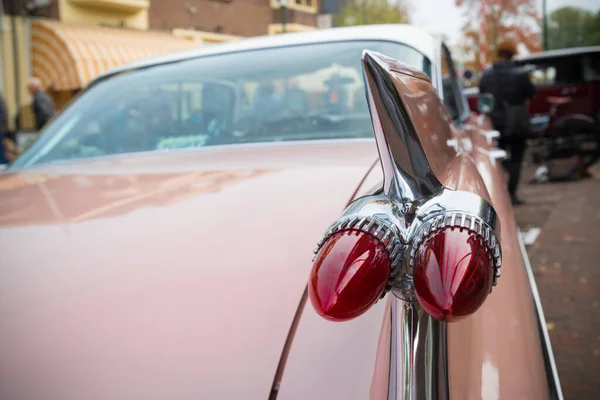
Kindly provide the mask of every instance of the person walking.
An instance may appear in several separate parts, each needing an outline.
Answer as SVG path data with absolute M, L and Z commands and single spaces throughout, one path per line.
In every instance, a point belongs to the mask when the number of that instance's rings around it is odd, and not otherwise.
M 480 94 L 489 93 L 495 97 L 495 106 L 490 115 L 494 128 L 500 132 L 499 146 L 509 153 L 509 158 L 506 162 L 505 166 L 509 175 L 508 189 L 513 205 L 519 205 L 525 203 L 516 195 L 526 148 L 526 140 L 531 131 L 529 108 L 529 100 L 534 98 L 536 90 L 526 71 L 516 65 L 512 60 L 517 53 L 517 47 L 515 42 L 511 40 L 506 40 L 499 43 L 496 48 L 497 60 L 493 65 L 485 70 L 479 85 Z
M 41 85 L 41 81 L 37 78 L 33 77 L 28 80 L 27 87 L 28 91 L 32 96 L 33 100 L 32 103 L 32 107 L 35 119 L 36 128 L 38 131 L 51 119 L 54 114 L 54 105 L 52 100 L 49 95 L 42 90 Z
M 6 104 L 2 95 L 0 92 L 0 143 L 2 144 L 0 147 L 0 164 L 6 164 L 10 161 L 7 156 L 4 142 L 8 131 L 8 114 Z

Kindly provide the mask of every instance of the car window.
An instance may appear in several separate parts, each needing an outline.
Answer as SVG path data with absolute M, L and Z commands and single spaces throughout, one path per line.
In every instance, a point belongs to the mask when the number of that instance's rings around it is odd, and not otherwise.
M 589 82 L 590 81 L 596 81 L 600 80 L 600 52 L 586 54 L 583 61 L 584 65 L 584 80 Z
M 525 66 L 530 72 L 530 78 L 533 84 L 537 86 L 551 85 L 556 83 L 556 66 L 546 66 L 542 65 L 538 66 L 533 65 Z
M 539 86 L 548 86 L 570 84 L 581 83 L 583 79 L 582 56 L 569 56 L 542 60 L 533 62 L 526 62 L 525 67 L 530 73 L 530 77 L 534 85 Z
M 453 121 L 459 122 L 468 110 L 465 106 L 466 100 L 464 97 L 461 84 L 456 73 L 456 67 L 452 59 L 451 54 L 445 45 L 443 45 L 441 53 L 442 85 L 444 103 Z
M 243 143 L 369 137 L 373 135 L 362 75 L 361 56 L 364 49 L 380 52 L 423 71 L 431 77 L 431 62 L 413 48 L 395 42 L 377 41 L 347 41 L 264 49 L 209 56 L 127 72 L 97 83 L 85 92 L 46 127 L 37 141 L 13 164 L 14 168 L 45 163 L 117 154 Z

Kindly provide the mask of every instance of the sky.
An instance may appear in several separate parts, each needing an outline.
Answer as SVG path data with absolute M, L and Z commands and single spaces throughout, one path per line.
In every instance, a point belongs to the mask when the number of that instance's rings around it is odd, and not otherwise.
M 417 26 L 422 27 L 434 33 L 439 33 L 447 35 L 449 39 L 449 44 L 454 45 L 460 39 L 460 29 L 464 22 L 460 11 L 455 5 L 455 0 L 406 0 L 410 7 L 412 23 Z M 548 13 L 563 6 L 574 6 L 596 11 L 600 9 L 600 0 L 547 0 Z M 541 15 L 542 0 L 538 0 L 539 7 Z

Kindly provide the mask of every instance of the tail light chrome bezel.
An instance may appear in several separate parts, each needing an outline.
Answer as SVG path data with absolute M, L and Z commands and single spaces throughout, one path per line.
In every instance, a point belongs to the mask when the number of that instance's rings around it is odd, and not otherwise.
M 493 257 L 493 267 L 494 271 L 493 286 L 496 286 L 501 275 L 502 255 L 500 239 L 500 227 L 497 214 L 490 204 L 481 197 L 473 193 L 461 191 L 456 191 L 445 189 L 438 195 L 434 196 L 426 201 L 416 210 L 416 216 L 409 233 L 410 252 L 408 256 L 410 267 L 414 267 L 416 253 L 419 246 L 426 238 L 441 229 L 449 227 L 466 229 L 473 234 L 479 237 L 485 242 Z
M 410 267 L 414 268 L 417 250 L 422 243 L 438 231 L 447 228 L 459 228 L 466 229 L 470 232 L 483 240 L 491 253 L 493 258 L 493 267 L 494 273 L 493 286 L 497 286 L 497 281 L 501 274 L 501 253 L 500 244 L 494 231 L 491 227 L 480 218 L 463 212 L 456 211 L 433 216 L 423 223 L 421 229 L 415 235 L 411 244 L 410 259 Z
M 376 238 L 385 245 L 389 259 L 391 268 L 391 278 L 395 278 L 394 274 L 402 259 L 404 248 L 396 231 L 390 223 L 375 216 L 363 216 L 356 214 L 345 215 L 335 221 L 317 243 L 317 246 L 314 251 L 313 261 L 327 239 L 339 232 L 348 230 L 359 231 L 369 234 Z
M 384 297 L 390 290 L 396 296 L 405 301 L 416 302 L 417 298 L 415 294 L 413 281 L 415 260 L 419 246 L 429 237 L 441 229 L 452 227 L 466 229 L 484 242 L 492 255 L 493 281 L 492 286 L 496 286 L 500 277 L 502 260 L 500 240 L 500 229 L 496 212 L 486 200 L 474 193 L 444 189 L 439 193 L 419 201 L 403 202 L 384 194 L 369 195 L 358 199 L 351 203 L 342 214 L 326 231 L 319 241 L 314 252 L 313 261 L 327 239 L 339 232 L 347 230 L 360 231 L 371 235 L 378 240 L 385 243 L 391 267 L 389 282 L 380 298 Z

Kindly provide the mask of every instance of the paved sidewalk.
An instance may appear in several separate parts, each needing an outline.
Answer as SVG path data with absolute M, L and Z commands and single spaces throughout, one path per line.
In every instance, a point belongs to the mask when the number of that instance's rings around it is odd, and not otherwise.
M 541 233 L 535 242 L 527 248 L 543 305 L 565 399 L 590 400 L 600 399 L 600 167 L 595 167 L 592 171 L 594 178 L 575 182 L 551 183 L 532 185 L 524 183 L 519 190 L 527 204 L 516 208 L 517 219 L 523 232 L 532 227 L 541 228 Z M 532 175 L 532 171 L 527 167 L 523 176 L 524 182 Z

